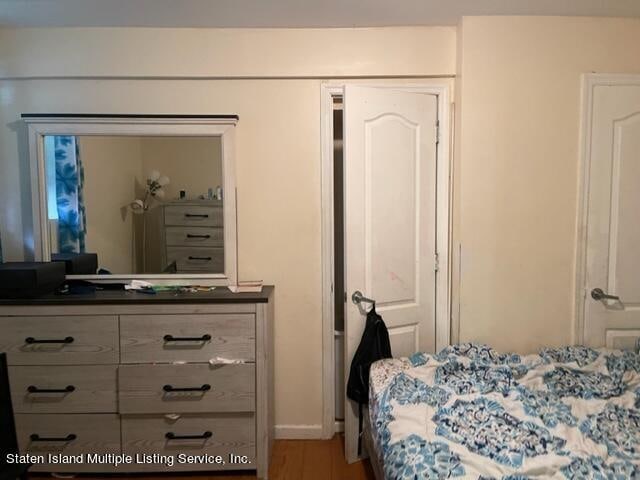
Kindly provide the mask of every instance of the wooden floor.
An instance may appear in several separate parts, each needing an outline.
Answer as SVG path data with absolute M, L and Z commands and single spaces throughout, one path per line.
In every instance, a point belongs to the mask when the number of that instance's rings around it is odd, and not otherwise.
M 331 440 L 275 440 L 271 463 L 269 480 L 376 480 L 368 460 L 349 465 L 344 460 L 344 441 L 342 435 L 337 435 Z M 211 474 L 169 475 L 125 475 L 93 476 L 83 475 L 77 477 L 83 480 L 95 480 L 110 478 L 114 480 L 126 478 L 132 478 L 139 480 L 254 480 L 256 475 L 236 474 Z M 34 475 L 29 478 L 43 480 L 43 475 Z

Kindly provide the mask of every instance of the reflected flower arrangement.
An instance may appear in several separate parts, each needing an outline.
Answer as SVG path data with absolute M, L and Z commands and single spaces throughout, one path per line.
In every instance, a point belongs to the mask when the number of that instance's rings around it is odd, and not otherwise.
M 136 199 L 130 204 L 131 210 L 135 213 L 142 213 L 148 210 L 151 204 L 151 200 L 155 198 L 162 199 L 165 197 L 165 190 L 162 188 L 170 183 L 170 179 L 156 170 L 153 170 L 149 175 L 146 181 L 146 189 L 143 199 Z

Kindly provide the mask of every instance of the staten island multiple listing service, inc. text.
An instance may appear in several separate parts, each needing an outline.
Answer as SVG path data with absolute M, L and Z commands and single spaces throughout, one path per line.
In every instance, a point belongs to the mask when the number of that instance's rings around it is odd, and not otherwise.
M 247 456 L 230 453 L 227 458 L 219 455 L 195 455 L 179 454 L 175 455 L 145 454 L 128 455 L 124 454 L 94 454 L 90 453 L 74 455 L 56 454 L 49 453 L 45 455 L 25 454 L 6 454 L 6 460 L 8 464 L 21 464 L 80 465 L 108 465 L 116 467 L 127 465 L 160 465 L 170 468 L 176 465 L 198 465 L 209 464 L 214 465 L 237 464 L 246 464 L 249 469 L 251 461 Z

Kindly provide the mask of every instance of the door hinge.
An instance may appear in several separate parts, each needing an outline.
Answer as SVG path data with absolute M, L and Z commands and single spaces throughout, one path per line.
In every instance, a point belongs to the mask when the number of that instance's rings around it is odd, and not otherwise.
M 439 271 L 439 253 L 436 252 L 434 256 L 434 271 L 437 272 Z
M 435 130 L 436 134 L 436 144 L 437 146 L 440 142 L 440 124 L 439 120 L 437 121 L 436 122 Z
M 344 295 L 344 303 L 347 303 L 347 293 L 345 290 Z

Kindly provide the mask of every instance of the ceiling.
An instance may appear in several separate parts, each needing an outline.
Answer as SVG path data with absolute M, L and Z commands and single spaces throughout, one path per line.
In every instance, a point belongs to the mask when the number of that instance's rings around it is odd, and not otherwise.
M 462 15 L 560 15 L 585 16 L 640 17 L 640 0 L 0 0 L 0 26 L 68 27 L 226 27 L 359 27 L 417 25 L 455 25 Z

